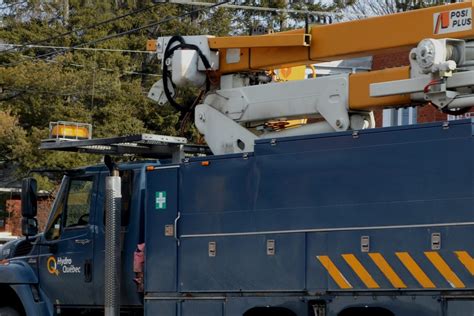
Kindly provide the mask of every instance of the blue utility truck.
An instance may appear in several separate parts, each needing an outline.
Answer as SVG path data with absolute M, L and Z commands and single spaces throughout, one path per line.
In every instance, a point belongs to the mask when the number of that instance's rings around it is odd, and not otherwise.
M 472 23 L 473 2 L 463 2 L 383 17 L 266 35 L 246 37 L 178 36 L 160 38 L 148 45 L 162 61 L 162 78 L 150 89 L 149 98 L 193 115 L 195 126 L 210 148 L 188 145 L 185 139 L 144 134 L 105 139 L 91 139 L 75 134 L 72 140 L 43 143 L 43 149 L 104 154 L 104 164 L 66 172 L 43 233 L 37 233 L 35 181 L 29 178 L 22 183 L 22 231 L 26 238 L 9 246 L 9 256 L 0 262 L 0 316 L 51 315 L 243 316 L 474 316 L 474 121 L 468 120 L 376 129 L 373 110 L 430 105 L 449 115 L 468 114 L 474 103 L 474 31 Z M 292 81 L 284 81 L 291 68 L 276 74 L 275 69 L 409 48 L 409 67 L 331 76 Z M 191 86 L 205 89 L 191 106 L 179 103 L 179 89 Z M 110 156 L 131 154 L 151 159 L 116 165 Z M 84 125 L 76 125 L 70 129 L 59 126 L 53 134 L 66 136 Z
M 104 266 L 108 259 L 104 241 L 107 226 L 114 224 L 105 220 L 106 183 L 110 168 L 120 173 L 121 187 L 118 251 L 119 267 L 115 276 L 120 288 L 120 309 L 122 314 L 172 316 L 257 316 L 438 315 L 461 316 L 474 314 L 474 279 L 473 142 L 474 120 L 452 122 L 292 137 L 257 141 L 253 153 L 221 155 L 194 155 L 204 149 L 188 147 L 195 152 L 177 163 L 153 142 L 134 146 L 146 157 L 146 150 L 166 159 L 127 163 L 107 168 L 101 165 L 66 172 L 43 234 L 35 235 L 34 204 L 34 180 L 25 180 L 23 189 L 24 232 L 28 237 L 15 245 L 11 256 L 0 264 L 0 315 L 91 315 L 103 313 L 106 297 Z M 62 150 L 100 150 L 106 146 L 87 146 L 94 139 L 49 146 Z M 124 147 L 113 145 L 107 148 L 122 152 Z M 143 270 L 137 269 L 143 254 Z M 139 142 L 128 137 L 127 144 Z

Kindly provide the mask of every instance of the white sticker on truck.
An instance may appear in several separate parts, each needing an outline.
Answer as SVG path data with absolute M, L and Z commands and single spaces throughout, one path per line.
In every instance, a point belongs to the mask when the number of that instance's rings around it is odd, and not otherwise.
M 468 9 L 463 9 L 448 11 L 437 13 L 433 15 L 434 34 L 445 34 L 463 31 L 472 30 L 472 8 L 466 8 Z

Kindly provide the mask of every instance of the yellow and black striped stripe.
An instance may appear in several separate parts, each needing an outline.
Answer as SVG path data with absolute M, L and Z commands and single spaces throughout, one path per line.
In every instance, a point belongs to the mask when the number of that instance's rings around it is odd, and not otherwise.
M 395 288 L 403 289 L 408 287 L 407 286 L 385 259 L 380 253 L 369 253 L 369 256 L 392 285 Z
M 446 280 L 453 288 L 465 288 L 465 285 L 453 271 L 446 262 L 440 255 L 438 252 L 424 252 L 427 257 L 435 267 Z
M 367 287 L 368 288 L 380 288 L 380 287 L 370 274 L 360 262 L 353 254 L 343 254 L 342 256 L 347 263 Z
M 341 289 L 350 289 L 353 287 L 352 286 L 343 275 L 328 256 L 318 256 L 317 258 L 326 269 L 332 278 L 337 284 Z
M 466 288 L 466 284 L 439 253 L 434 251 L 423 252 L 427 260 L 439 273 L 448 283 L 452 288 L 459 289 Z M 439 287 L 435 283 L 408 252 L 396 252 L 395 255 L 402 265 L 419 285 L 422 289 L 434 289 Z M 368 256 L 392 286 L 397 289 L 405 289 L 409 288 L 406 281 L 403 280 L 393 267 L 385 258 L 381 253 L 368 253 Z M 375 279 L 370 272 L 354 254 L 340 254 L 343 260 L 368 289 L 378 289 L 382 286 Z M 316 257 L 340 289 L 353 289 L 353 286 L 328 255 L 321 255 Z M 467 251 L 454 251 L 456 257 L 461 264 L 470 274 L 474 276 L 474 260 Z
M 474 277 L 474 259 L 465 251 L 455 251 L 455 253 L 457 256 L 459 260 Z
M 423 288 L 436 288 L 435 284 L 430 279 L 416 262 L 410 255 L 408 252 L 397 252 L 396 255 L 402 263 L 410 273 L 417 281 Z

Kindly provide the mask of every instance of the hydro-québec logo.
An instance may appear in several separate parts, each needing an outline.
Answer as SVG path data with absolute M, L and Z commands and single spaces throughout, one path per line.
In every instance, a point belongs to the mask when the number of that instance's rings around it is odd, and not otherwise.
M 437 13 L 434 14 L 434 34 L 443 34 L 464 31 L 472 29 L 472 8 L 467 8 L 469 9 L 464 9 L 448 11 Z

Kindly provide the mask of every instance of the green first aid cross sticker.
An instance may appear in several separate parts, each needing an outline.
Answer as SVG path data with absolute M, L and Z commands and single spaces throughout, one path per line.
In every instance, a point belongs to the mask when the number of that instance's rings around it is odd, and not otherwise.
M 157 210 L 162 209 L 166 209 L 166 191 L 159 191 L 155 193 L 155 207 Z

